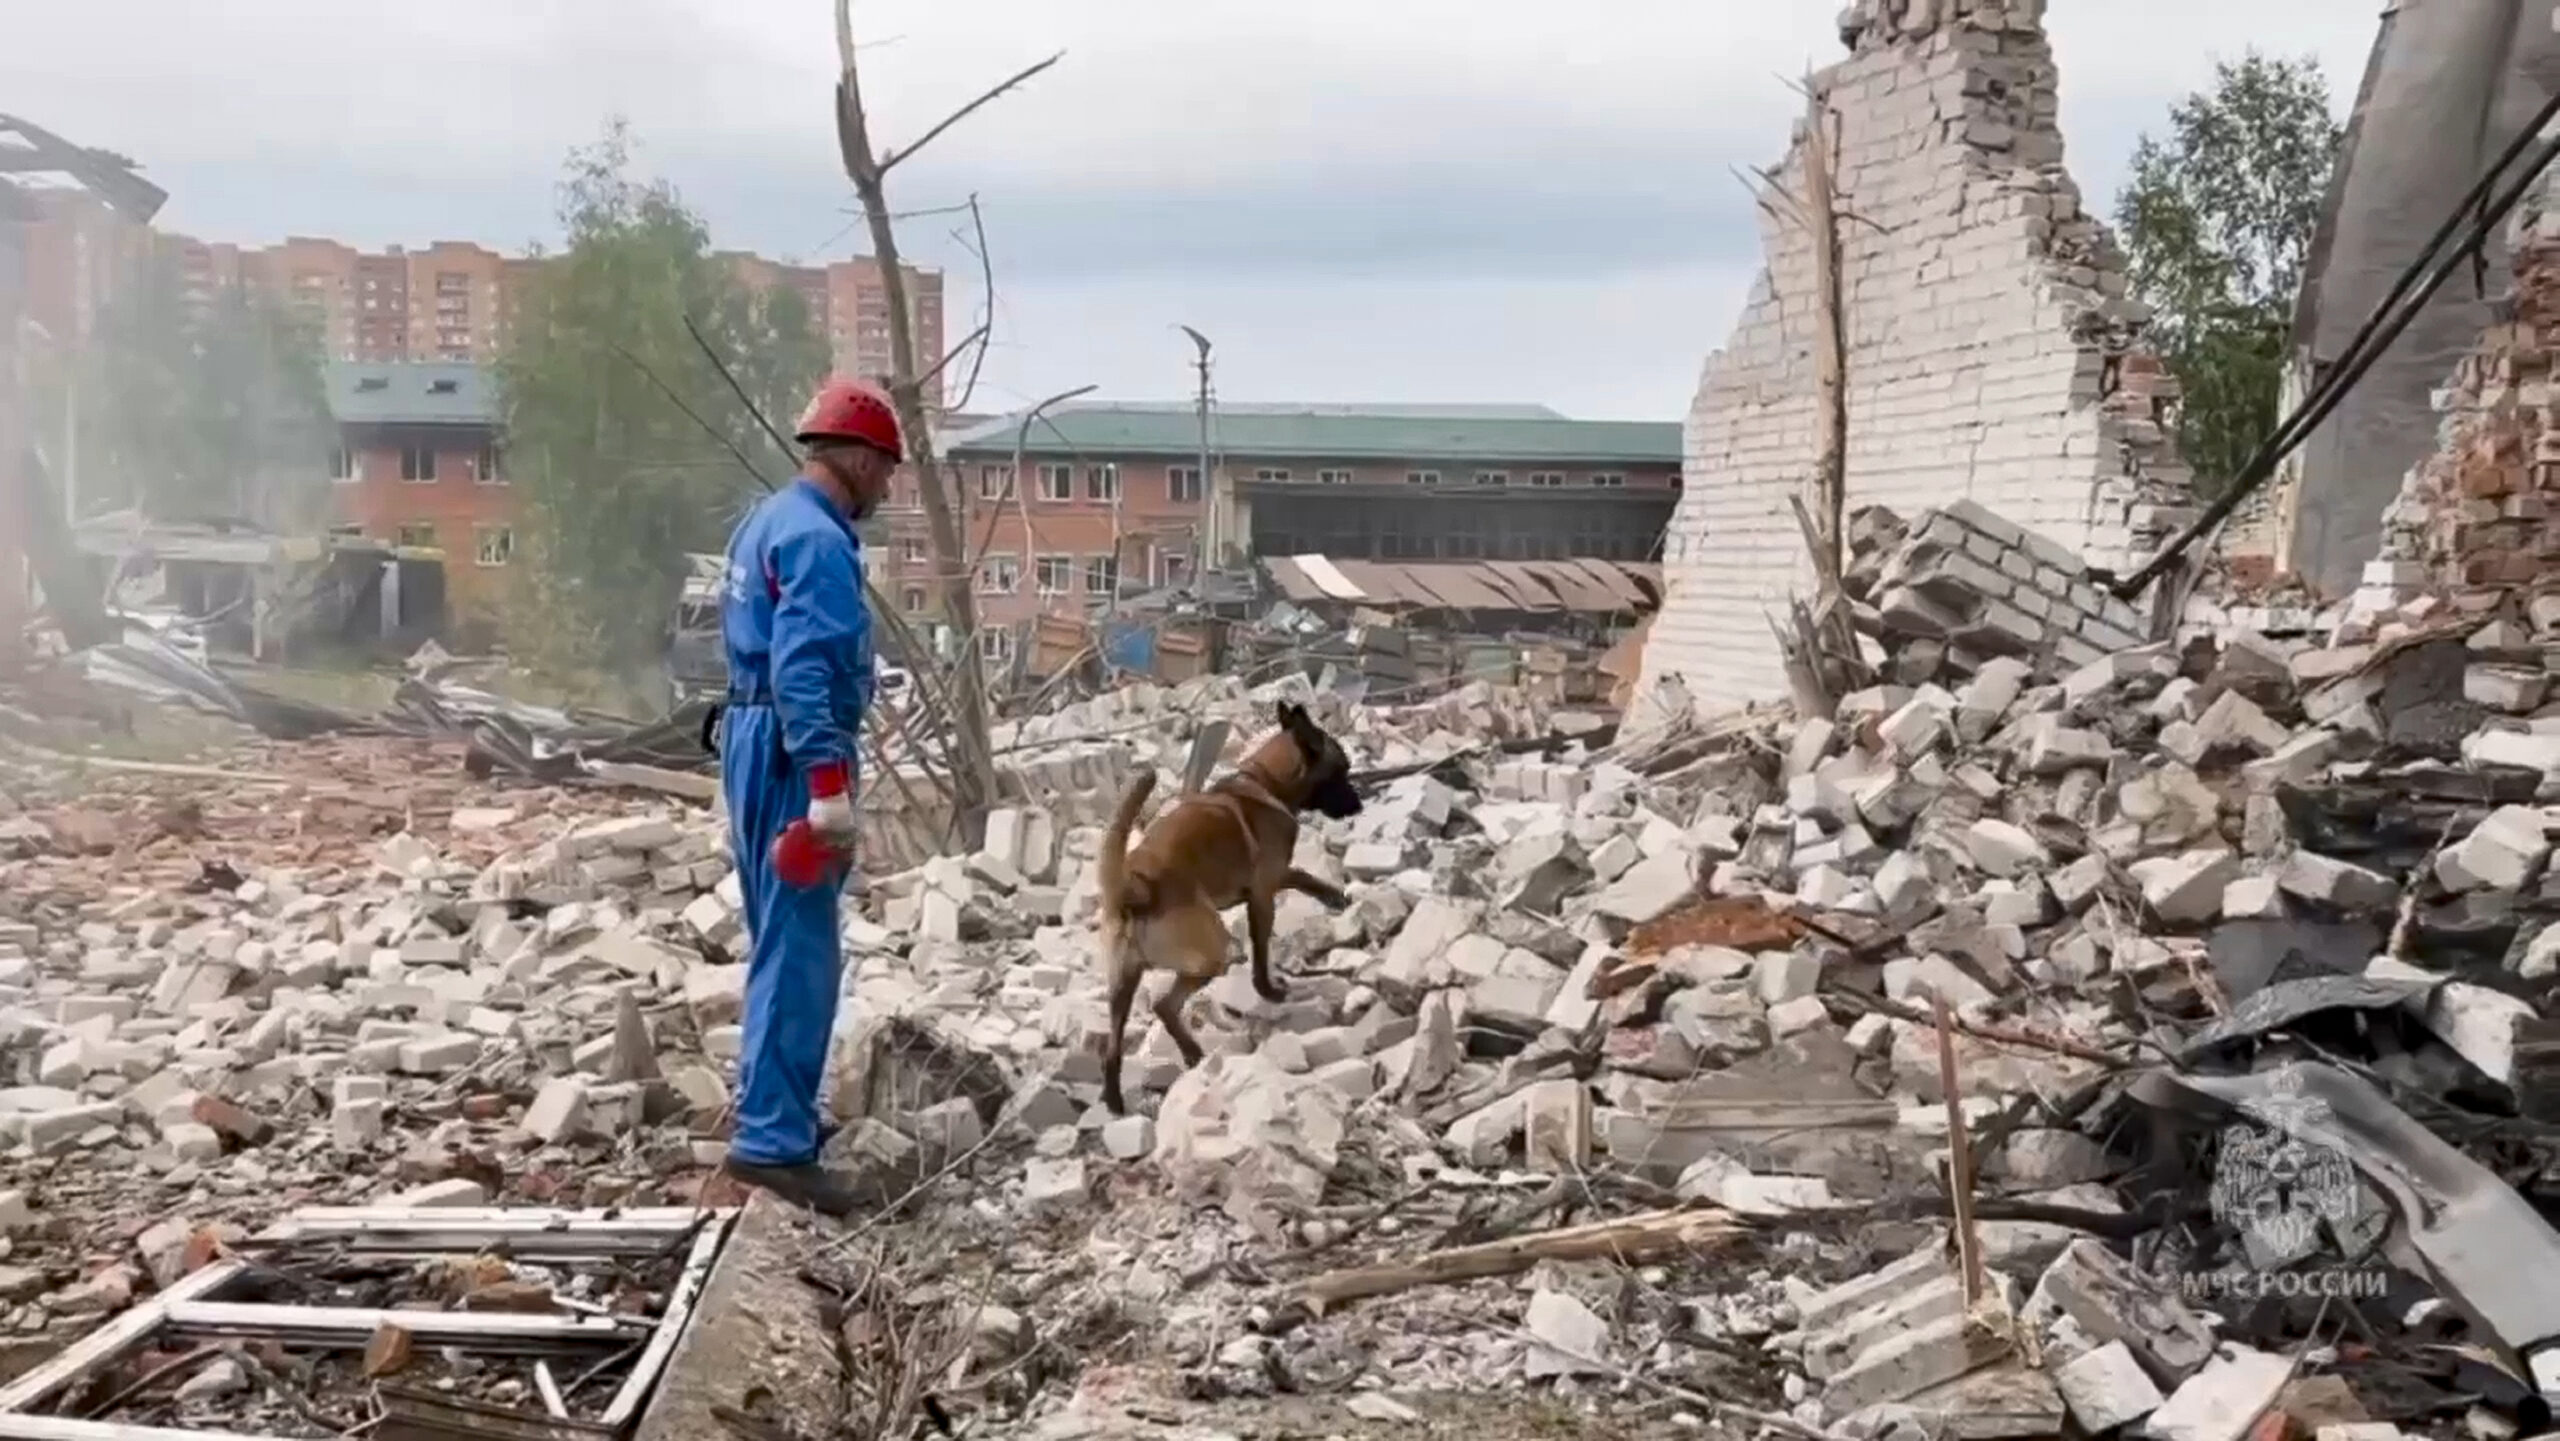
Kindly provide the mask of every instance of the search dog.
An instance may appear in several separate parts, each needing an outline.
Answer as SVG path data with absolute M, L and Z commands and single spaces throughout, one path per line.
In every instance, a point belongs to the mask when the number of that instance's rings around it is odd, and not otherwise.
M 1145 972 L 1153 968 L 1172 972 L 1173 982 L 1153 1007 L 1189 1069 L 1203 1054 L 1182 1013 L 1192 995 L 1228 970 L 1233 940 L 1220 912 L 1240 904 L 1246 908 L 1253 986 L 1264 999 L 1279 1003 L 1287 992 L 1271 975 L 1269 949 L 1276 899 L 1283 890 L 1299 891 L 1338 911 L 1350 903 L 1344 891 L 1291 865 L 1303 811 L 1345 820 L 1363 809 L 1346 752 L 1299 704 L 1284 702 L 1277 709 L 1280 729 L 1210 788 L 1174 801 L 1131 850 L 1128 840 L 1157 780 L 1151 769 L 1140 772 L 1123 795 L 1103 838 L 1098 863 L 1099 940 L 1109 988 L 1109 1030 L 1104 1044 L 1104 1099 L 1114 1115 L 1126 1115 L 1121 1076 L 1127 1019 Z

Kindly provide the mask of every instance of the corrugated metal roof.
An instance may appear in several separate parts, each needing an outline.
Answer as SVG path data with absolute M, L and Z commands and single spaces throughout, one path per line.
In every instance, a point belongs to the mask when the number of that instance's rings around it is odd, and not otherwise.
M 1603 560 L 1395 562 L 1302 555 L 1268 559 L 1264 567 L 1282 594 L 1299 605 L 1327 602 L 1363 605 L 1385 610 L 1434 609 L 1493 611 L 1562 611 L 1589 615 L 1651 609 L 1658 590 L 1658 567 Z
M 1213 411 L 1210 447 L 1216 455 L 1236 459 L 1374 459 L 1679 465 L 1682 452 L 1680 422 L 1578 421 L 1535 406 L 1224 406 Z M 1160 455 L 1170 458 L 1196 457 L 1202 447 L 1197 412 L 1187 406 L 1093 402 L 1062 405 L 1044 414 L 1028 435 L 1029 450 L 1052 453 L 1065 449 L 1097 456 Z M 1011 456 L 1019 420 L 1007 417 L 952 437 L 954 455 Z
M 342 424 L 394 424 L 496 426 L 500 417 L 494 373 L 467 362 L 332 362 L 323 367 L 331 416 Z

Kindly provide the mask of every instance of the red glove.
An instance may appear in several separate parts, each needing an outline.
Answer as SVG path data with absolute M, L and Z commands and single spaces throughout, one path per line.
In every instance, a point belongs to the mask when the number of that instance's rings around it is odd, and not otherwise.
M 855 843 L 856 821 L 848 790 L 849 769 L 842 763 L 829 763 L 810 768 L 811 802 L 803 818 L 791 822 L 774 844 L 772 857 L 778 879 L 793 889 L 808 889 L 831 879 Z

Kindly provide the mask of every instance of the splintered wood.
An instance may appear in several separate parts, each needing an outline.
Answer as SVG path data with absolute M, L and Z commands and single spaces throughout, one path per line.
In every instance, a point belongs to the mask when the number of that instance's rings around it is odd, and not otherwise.
M 1788 949 L 1811 933 L 1802 919 L 1775 910 L 1755 895 L 1703 899 L 1633 929 L 1625 949 L 1634 956 L 1658 955 L 1685 946 L 1718 946 L 1748 952 Z
M 1310 1279 L 1298 1288 L 1294 1299 L 1315 1317 L 1346 1302 L 1393 1294 L 1422 1286 L 1450 1284 L 1523 1272 L 1543 1261 L 1613 1260 L 1626 1264 L 1646 1264 L 1704 1250 L 1749 1234 L 1750 1226 L 1722 1209 L 1697 1208 L 1659 1211 L 1427 1253 L 1412 1259 L 1333 1271 Z

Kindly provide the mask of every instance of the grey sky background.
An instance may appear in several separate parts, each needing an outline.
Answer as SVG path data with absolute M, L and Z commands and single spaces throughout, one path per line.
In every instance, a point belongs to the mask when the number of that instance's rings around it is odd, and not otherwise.
M 1220 394 L 1235 400 L 1538 401 L 1587 417 L 1673 419 L 1684 411 L 1705 353 L 1723 342 L 1758 260 L 1752 208 L 1730 168 L 1775 160 L 1801 102 L 1784 81 L 1838 58 L 1837 0 L 1294 0 L 857 0 L 874 129 L 896 144 L 1014 69 L 1063 48 L 1062 65 L 974 116 L 892 177 L 892 203 L 921 210 L 982 196 L 996 258 L 996 338 L 977 405 L 996 409 L 1084 383 L 1125 399 L 1188 394 L 1188 322 L 1218 343 Z M 621 113 L 635 128 L 642 167 L 675 181 L 723 246 L 815 261 L 867 250 L 833 149 L 831 0 L 466 0 L 349 6 L 342 0 L 10 0 L 10 43 L 0 50 L 0 108 L 136 159 L 173 194 L 162 223 L 210 239 L 259 244 L 308 233 L 370 246 L 461 238 L 510 249 L 549 239 L 561 158 Z M 2051 0 L 2068 161 L 2093 205 L 2110 204 L 2137 135 L 2247 47 L 2321 59 L 2343 111 L 2377 24 L 2377 0 Z M 947 269 L 951 334 L 965 334 L 981 304 L 976 267 L 941 218 L 902 227 L 911 258 Z

